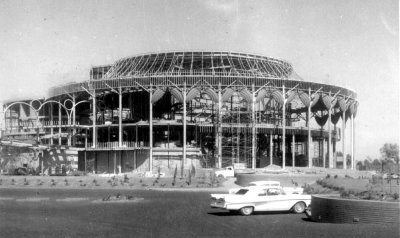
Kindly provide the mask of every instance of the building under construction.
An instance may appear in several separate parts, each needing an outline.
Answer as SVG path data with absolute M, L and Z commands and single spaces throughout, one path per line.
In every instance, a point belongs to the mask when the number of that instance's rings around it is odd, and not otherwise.
M 249 168 L 258 168 L 273 164 L 281 166 L 333 167 L 354 168 L 354 120 L 358 104 L 355 91 L 337 86 L 303 80 L 288 62 L 258 55 L 227 52 L 169 52 L 138 55 L 118 60 L 114 64 L 91 68 L 87 81 L 56 86 L 50 89 L 46 99 L 33 99 L 11 100 L 3 102 L 2 153 L 2 169 L 6 169 L 6 157 L 24 153 L 42 169 L 67 166 L 71 169 L 111 173 L 127 172 L 135 170 L 152 171 L 159 167 L 168 168 L 195 166 L 200 167 L 223 167 L 239 163 Z M 338 152 L 351 155 L 351 163 L 347 164 Z M 345 130 L 350 130 L 350 138 L 345 137 Z M 350 151 L 344 150 L 350 141 Z

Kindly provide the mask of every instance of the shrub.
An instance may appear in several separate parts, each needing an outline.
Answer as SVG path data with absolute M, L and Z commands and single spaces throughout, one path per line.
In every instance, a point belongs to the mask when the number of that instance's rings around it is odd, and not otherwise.
M 326 175 L 326 179 L 328 179 L 332 176 L 329 174 L 328 174 Z
M 338 175 L 336 175 L 335 174 L 334 179 L 337 179 L 338 177 Z
M 400 199 L 399 198 L 399 194 L 398 193 L 394 193 L 393 198 L 396 200 Z

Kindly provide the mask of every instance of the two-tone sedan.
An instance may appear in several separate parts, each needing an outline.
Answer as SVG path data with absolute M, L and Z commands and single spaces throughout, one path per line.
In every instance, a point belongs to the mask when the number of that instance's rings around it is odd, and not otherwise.
M 311 202 L 311 195 L 287 193 L 281 188 L 265 188 L 255 187 L 253 188 L 244 188 L 239 190 L 234 194 L 211 194 L 211 201 L 210 206 L 213 208 L 219 208 L 231 211 L 238 211 L 244 216 L 251 215 L 255 211 L 291 211 L 295 213 L 303 213 L 310 204 Z

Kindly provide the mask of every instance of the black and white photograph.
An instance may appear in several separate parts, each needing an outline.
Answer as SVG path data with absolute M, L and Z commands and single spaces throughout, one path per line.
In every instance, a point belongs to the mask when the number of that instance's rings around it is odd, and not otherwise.
M 0 0 L 0 165 L 0 237 L 86 237 L 162 237 L 311 237 L 396 238 L 400 236 L 400 174 L 399 155 L 400 133 L 399 0 Z

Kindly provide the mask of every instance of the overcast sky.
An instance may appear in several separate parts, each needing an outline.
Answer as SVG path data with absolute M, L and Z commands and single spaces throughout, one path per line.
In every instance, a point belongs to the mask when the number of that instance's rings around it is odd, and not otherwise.
M 399 11 L 398 0 L 293 0 L 227 1 L 200 0 L 196 1 L 145 0 L 135 1 L 81 1 L 65 0 L 41 1 L 0 0 L 0 100 L 33 95 L 44 96 L 50 86 L 76 81 L 88 80 L 90 66 L 94 65 L 111 64 L 120 58 L 143 53 L 176 50 L 208 50 L 241 52 L 258 54 L 286 60 L 292 64 L 299 75 L 307 81 L 327 83 L 350 88 L 357 92 L 360 104 L 356 120 L 356 159 L 363 159 L 367 156 L 378 157 L 380 147 L 385 143 L 399 143 Z

